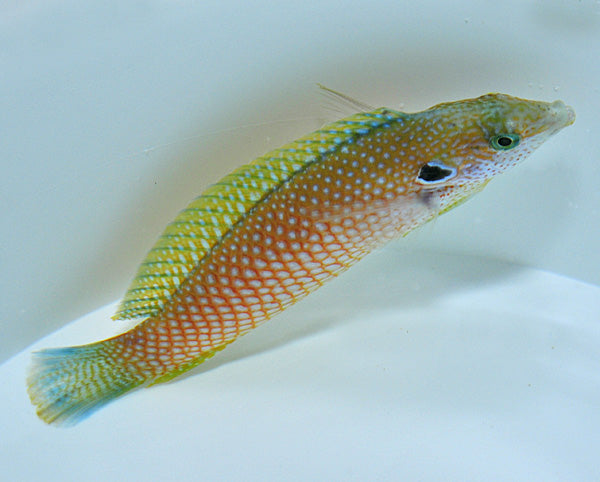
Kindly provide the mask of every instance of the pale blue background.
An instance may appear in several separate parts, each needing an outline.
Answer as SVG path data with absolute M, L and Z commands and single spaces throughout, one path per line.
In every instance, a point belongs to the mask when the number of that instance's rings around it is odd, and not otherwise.
M 543 100 L 562 99 L 575 107 L 578 122 L 555 138 L 523 166 L 494 182 L 478 199 L 441 219 L 415 242 L 428 249 L 485 255 L 543 268 L 596 284 L 600 283 L 600 263 L 597 246 L 600 213 L 598 119 L 600 104 L 600 4 L 595 1 L 544 1 L 376 2 L 161 1 L 89 2 L 52 0 L 41 2 L 4 2 L 0 8 L 0 161 L 1 245 L 0 360 L 76 317 L 121 296 L 143 257 L 165 225 L 202 189 L 239 164 L 320 126 L 324 121 L 350 113 L 331 110 L 314 85 L 318 81 L 374 105 L 420 110 L 439 102 L 497 91 Z

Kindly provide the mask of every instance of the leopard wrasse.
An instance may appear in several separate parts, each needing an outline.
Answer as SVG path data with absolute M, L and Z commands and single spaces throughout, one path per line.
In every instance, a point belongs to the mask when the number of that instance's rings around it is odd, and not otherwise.
M 298 301 L 387 241 L 404 235 L 458 205 L 482 189 L 494 177 L 519 163 L 552 135 L 575 121 L 574 111 L 560 101 L 549 103 L 525 100 L 501 94 L 488 94 L 478 98 L 440 104 L 419 113 L 405 113 L 385 108 L 359 113 L 329 124 L 312 133 L 272 151 L 229 174 L 192 201 L 165 230 L 142 263 L 114 318 L 141 320 L 134 328 L 123 334 L 88 345 L 35 351 L 27 379 L 29 396 L 40 418 L 51 425 L 72 425 L 110 401 L 134 389 L 168 381 L 205 361 L 247 332 Z

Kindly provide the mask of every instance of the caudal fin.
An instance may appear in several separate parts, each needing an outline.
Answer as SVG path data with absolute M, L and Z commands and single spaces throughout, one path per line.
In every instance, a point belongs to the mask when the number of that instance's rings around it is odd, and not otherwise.
M 105 404 L 143 383 L 143 378 L 137 376 L 124 366 L 118 364 L 113 357 L 107 356 L 106 341 L 94 344 L 75 347 L 42 350 L 33 354 L 33 360 L 27 380 L 29 396 L 40 418 L 49 424 L 62 425 L 74 425 Z

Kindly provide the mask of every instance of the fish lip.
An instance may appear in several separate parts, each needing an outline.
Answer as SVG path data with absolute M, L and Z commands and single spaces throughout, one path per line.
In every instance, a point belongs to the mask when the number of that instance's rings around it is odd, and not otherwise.
M 568 112 L 568 118 L 567 125 L 571 125 L 575 122 L 576 118 L 576 114 L 574 110 L 571 106 L 566 106 L 566 108 Z
M 565 105 L 562 101 L 558 100 L 550 104 L 551 115 L 554 119 L 554 123 L 557 129 L 561 129 L 568 126 L 574 124 L 576 116 L 574 109 L 572 107 Z

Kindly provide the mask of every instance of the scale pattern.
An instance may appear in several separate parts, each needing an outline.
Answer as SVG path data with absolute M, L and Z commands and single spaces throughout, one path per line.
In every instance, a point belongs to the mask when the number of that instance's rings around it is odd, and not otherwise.
M 388 146 L 410 126 L 397 124 L 394 129 L 379 128 L 376 134 L 356 140 L 338 151 L 328 154 L 324 161 L 308 166 L 257 206 L 217 244 L 179 288 L 161 312 L 128 333 L 129 341 L 118 356 L 136 366 L 142 375 L 158 383 L 172 378 L 198 364 L 240 336 L 307 295 L 332 277 L 347 269 L 380 244 L 422 222 L 419 216 L 432 216 L 432 210 L 421 209 L 416 217 L 411 202 L 397 203 L 399 196 L 407 200 L 406 179 L 401 170 L 393 170 L 392 165 L 402 161 L 399 157 L 385 159 L 384 146 Z M 377 209 L 366 208 L 366 199 Z M 365 159 L 362 168 L 358 168 L 359 159 Z
M 362 113 L 325 126 L 317 131 L 260 157 L 249 164 L 241 167 L 212 186 L 190 204 L 166 229 L 142 263 L 114 318 L 125 319 L 153 316 L 161 310 L 182 283 L 209 252 L 229 231 L 238 222 L 263 199 L 296 174 L 333 151 L 340 145 L 396 120 L 404 114 L 386 109 L 379 109 L 369 113 Z

